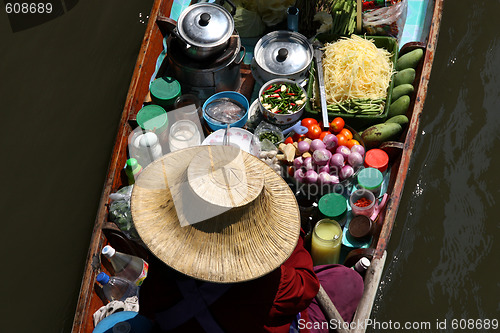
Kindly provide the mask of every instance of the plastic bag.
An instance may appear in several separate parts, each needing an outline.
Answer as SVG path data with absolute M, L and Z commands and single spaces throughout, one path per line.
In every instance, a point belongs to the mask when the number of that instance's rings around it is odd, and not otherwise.
M 133 224 L 130 207 L 130 199 L 133 187 L 133 184 L 128 186 L 124 187 L 114 193 L 110 194 L 111 203 L 109 207 L 109 217 L 110 221 L 114 222 L 119 228 L 128 238 L 132 240 L 140 243 L 142 242 Z
M 406 21 L 408 1 L 404 0 L 389 7 L 384 7 L 363 13 L 363 26 L 369 35 L 374 35 L 389 36 L 397 38 L 399 43 L 401 39 L 404 27 Z

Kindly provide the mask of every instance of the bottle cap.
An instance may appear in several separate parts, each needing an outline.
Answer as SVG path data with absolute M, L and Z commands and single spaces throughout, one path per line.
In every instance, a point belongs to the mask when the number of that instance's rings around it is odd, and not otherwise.
M 383 175 L 378 169 L 374 168 L 365 168 L 360 171 L 357 177 L 358 185 L 368 190 L 374 190 L 376 189 L 382 184 L 383 180 Z
M 127 160 L 126 164 L 126 168 L 128 171 L 132 171 L 132 174 L 136 174 L 140 172 L 142 168 L 141 166 L 135 158 L 131 158 Z
M 371 149 L 366 152 L 365 160 L 364 161 L 364 166 L 366 167 L 375 168 L 382 172 L 383 172 L 387 169 L 389 161 L 389 157 L 387 153 L 381 149 L 375 148 L 376 149 Z
M 110 258 L 114 256 L 116 252 L 116 250 L 112 247 L 110 245 L 106 245 L 102 250 L 102 254 L 108 258 Z
M 368 269 L 368 268 L 371 264 L 370 260 L 368 258 L 364 257 L 362 257 L 355 265 L 355 270 L 359 272 L 362 272 Z
M 107 284 L 109 282 L 110 278 L 106 273 L 102 272 L 98 274 L 96 278 L 97 282 L 103 285 Z
M 139 126 L 146 131 L 151 131 L 156 133 L 160 133 L 166 130 L 168 126 L 168 120 L 167 113 L 161 106 L 155 105 L 147 105 L 140 109 L 137 114 L 136 119 Z
M 163 78 L 158 78 L 153 81 L 150 86 L 150 92 L 152 100 L 157 104 L 163 106 L 168 107 L 174 104 L 174 100 L 181 95 L 181 87 L 180 83 L 176 80 L 170 77 L 161 77 Z
M 330 193 L 321 197 L 318 203 L 318 207 L 320 212 L 325 216 L 333 219 L 338 221 L 342 219 L 343 215 L 347 212 L 347 202 L 346 198 L 341 195 L 337 193 Z

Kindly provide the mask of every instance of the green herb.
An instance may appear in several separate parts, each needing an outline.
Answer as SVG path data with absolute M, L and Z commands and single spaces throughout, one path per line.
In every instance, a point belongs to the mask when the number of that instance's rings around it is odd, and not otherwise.
M 265 132 L 261 134 L 260 133 L 259 140 L 262 141 L 265 139 L 267 139 L 270 141 L 274 144 L 275 144 L 279 141 L 279 137 L 274 133 L 270 132 Z

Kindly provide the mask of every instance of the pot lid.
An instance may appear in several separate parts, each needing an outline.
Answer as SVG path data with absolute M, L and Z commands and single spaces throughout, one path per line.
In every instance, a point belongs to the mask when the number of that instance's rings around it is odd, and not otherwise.
M 256 44 L 254 54 L 255 60 L 260 68 L 273 74 L 282 75 L 294 74 L 300 72 L 308 67 L 312 60 L 313 53 L 312 46 L 306 38 L 300 33 L 289 31 L 274 31 L 262 37 Z
M 180 36 L 184 39 L 186 43 L 192 46 L 203 47 L 207 47 L 216 46 L 225 43 L 230 37 L 234 30 L 234 20 L 228 11 L 223 7 L 219 5 L 211 3 L 197 3 L 186 8 L 180 15 L 177 26 Z

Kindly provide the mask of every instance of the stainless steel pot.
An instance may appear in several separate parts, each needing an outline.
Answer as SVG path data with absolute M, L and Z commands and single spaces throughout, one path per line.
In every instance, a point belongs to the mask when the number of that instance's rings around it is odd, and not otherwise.
M 276 78 L 289 79 L 300 82 L 306 79 L 308 75 L 313 56 L 313 47 L 306 37 L 299 33 L 291 31 L 274 31 L 263 36 L 257 43 L 254 50 L 254 57 L 252 63 L 252 73 L 257 81 L 262 83 Z
M 228 90 L 237 90 L 241 83 L 241 76 L 240 71 L 241 63 L 245 55 L 245 48 L 241 45 L 240 36 L 236 34 L 231 37 L 227 48 L 220 56 L 213 60 L 197 61 L 187 58 L 183 54 L 176 46 L 179 42 L 176 38 L 169 37 L 167 40 L 167 49 L 170 50 L 167 55 L 168 63 L 168 70 L 170 75 L 176 78 L 184 89 L 195 91 L 205 91 L 212 94 L 218 92 Z
M 220 5 L 212 3 L 199 3 L 188 6 L 181 14 L 177 22 L 171 19 L 164 19 L 169 24 L 168 28 L 173 35 L 180 40 L 179 45 L 185 54 L 192 58 L 197 60 L 210 58 L 219 54 L 227 47 L 234 30 L 234 23 L 233 16 L 236 8 L 232 2 L 225 0 L 233 9 L 231 14 L 225 8 Z

